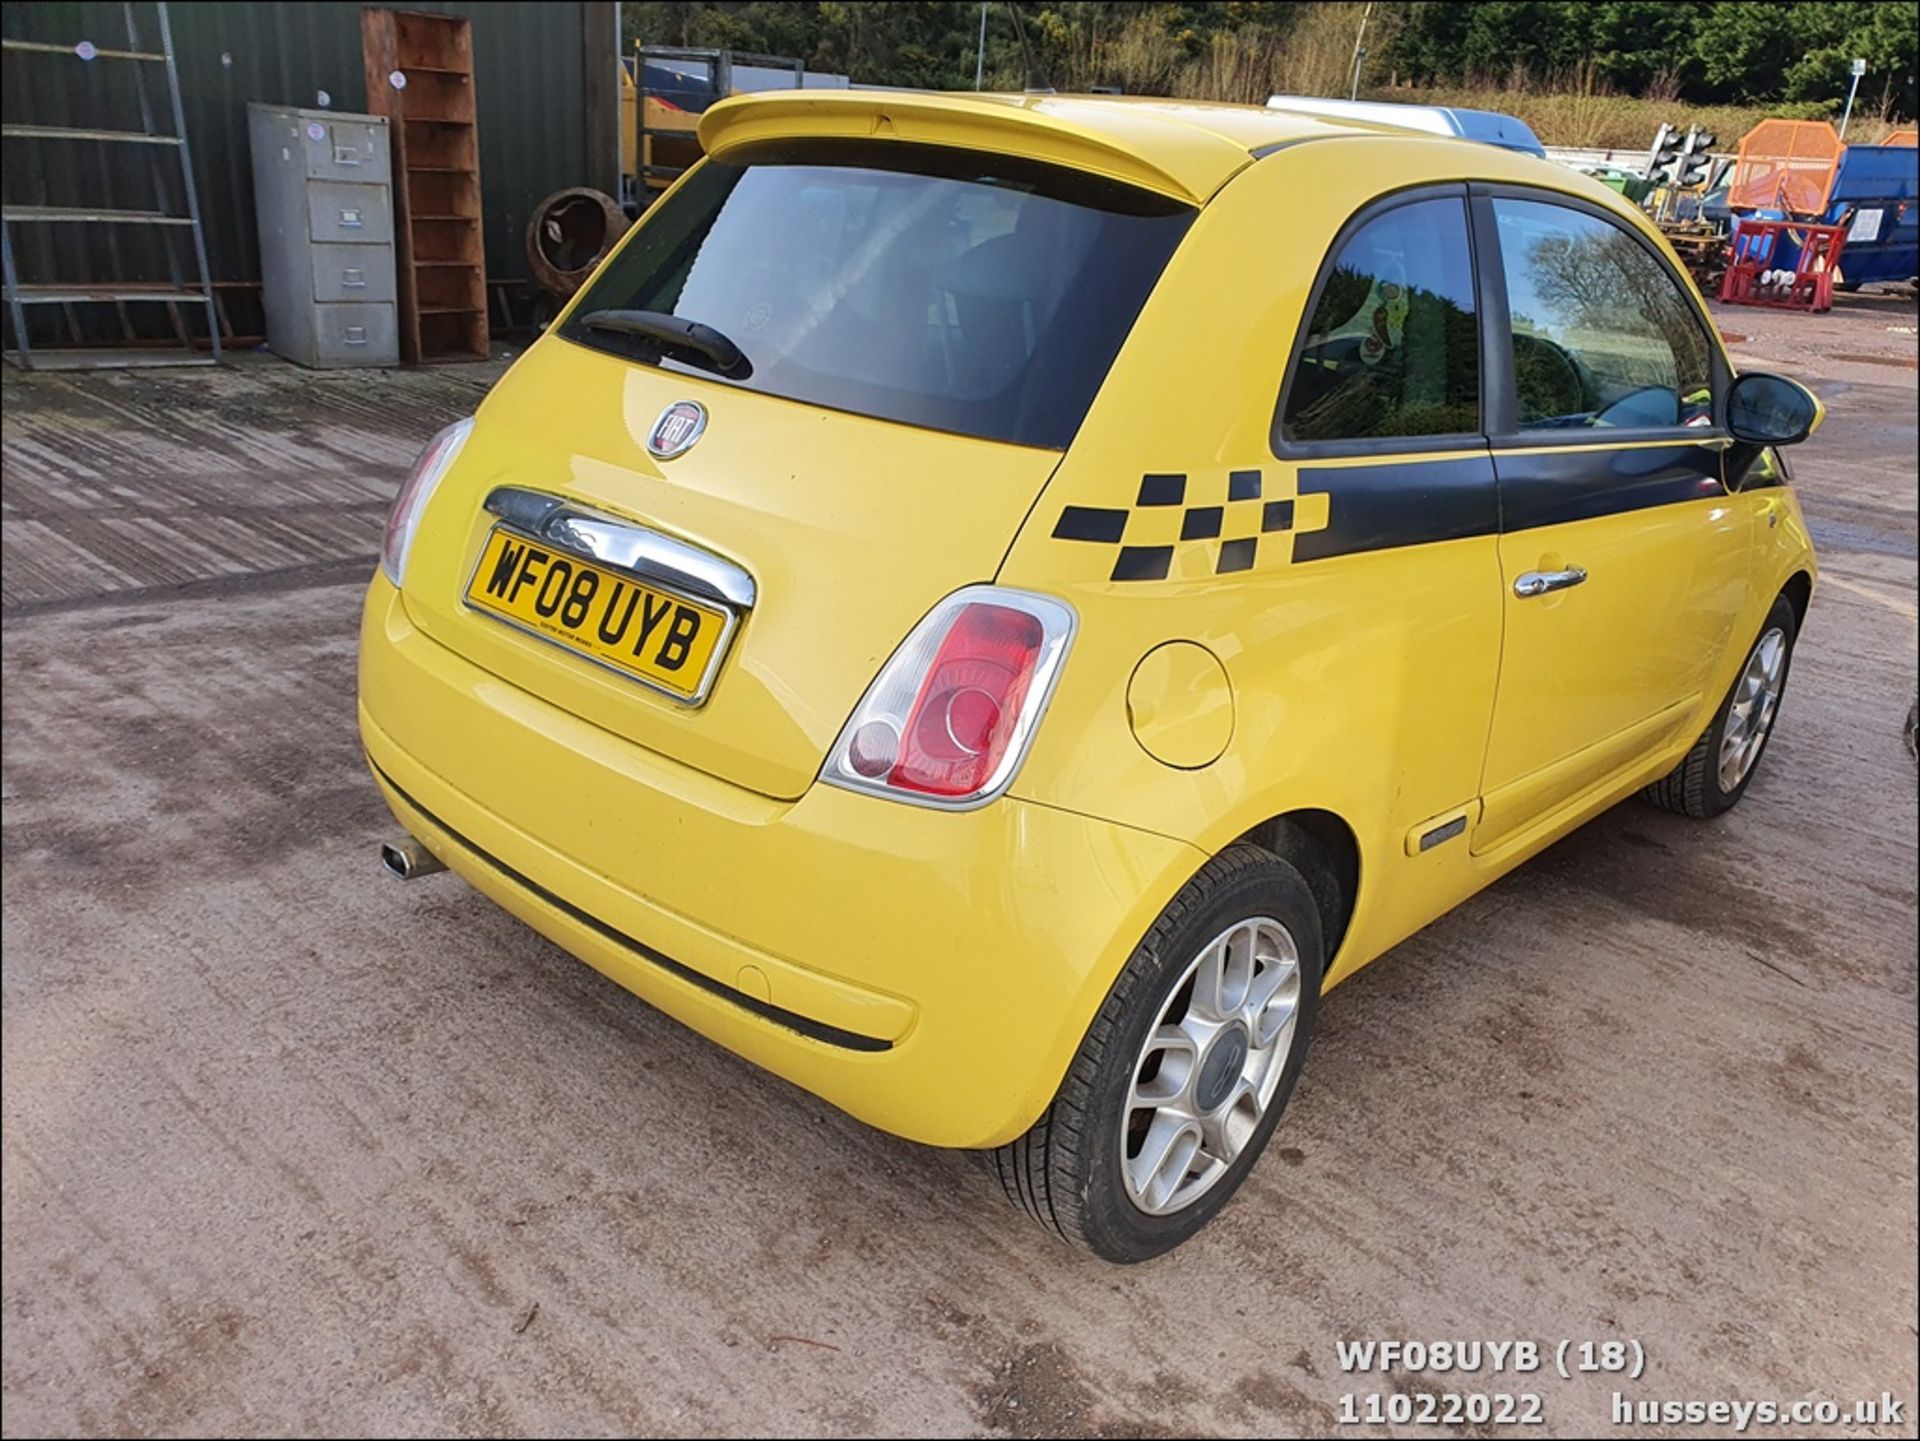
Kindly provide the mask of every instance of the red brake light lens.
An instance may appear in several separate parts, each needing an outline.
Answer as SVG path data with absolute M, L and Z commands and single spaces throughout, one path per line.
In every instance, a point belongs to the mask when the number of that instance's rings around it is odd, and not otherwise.
M 894 787 L 947 797 L 968 795 L 980 790 L 1004 755 L 1041 652 L 1045 632 L 1037 616 L 999 605 L 972 603 L 959 613 L 944 639 L 906 720 L 898 759 L 886 779 Z
M 1063 660 L 1074 624 L 1071 609 L 1051 598 L 980 585 L 944 600 L 913 632 L 877 678 L 828 758 L 822 778 L 851 787 L 947 807 L 982 803 L 1003 791 L 1016 771 Z

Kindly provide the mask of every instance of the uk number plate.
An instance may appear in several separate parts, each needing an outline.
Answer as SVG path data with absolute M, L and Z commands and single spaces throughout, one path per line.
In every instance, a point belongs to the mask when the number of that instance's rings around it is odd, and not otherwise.
M 468 603 L 538 636 L 691 703 L 703 697 L 711 668 L 732 620 L 725 610 L 663 590 L 501 528 L 493 529 L 465 593 Z

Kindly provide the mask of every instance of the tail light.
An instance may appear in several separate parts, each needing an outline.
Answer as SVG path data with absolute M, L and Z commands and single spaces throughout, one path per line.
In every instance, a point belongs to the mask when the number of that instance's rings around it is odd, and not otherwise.
M 436 485 L 457 456 L 475 421 L 469 417 L 445 428 L 431 439 L 414 463 L 396 498 L 386 526 L 381 555 L 381 570 L 396 588 L 401 584 L 406 560 L 421 514 Z
M 1045 596 L 984 585 L 965 588 L 944 600 L 920 623 L 884 667 L 829 753 L 821 778 L 837 785 L 937 807 L 964 809 L 983 804 L 1004 792 L 1018 770 L 1054 686 L 1075 626 L 1074 612 L 1065 603 Z

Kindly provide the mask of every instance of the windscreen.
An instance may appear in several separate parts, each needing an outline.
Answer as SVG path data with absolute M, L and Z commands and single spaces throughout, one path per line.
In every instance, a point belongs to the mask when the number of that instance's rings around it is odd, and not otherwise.
M 812 141 L 760 146 L 723 161 L 707 160 L 642 220 L 642 229 L 593 283 L 562 328 L 564 338 L 643 362 L 711 374 L 750 390 L 890 421 L 1041 448 L 1067 447 L 1152 287 L 1197 212 L 1188 206 L 1084 173 L 981 152 L 883 142 Z M 607 312 L 648 312 L 708 326 L 736 346 L 745 360 L 723 368 L 688 346 L 593 324 Z

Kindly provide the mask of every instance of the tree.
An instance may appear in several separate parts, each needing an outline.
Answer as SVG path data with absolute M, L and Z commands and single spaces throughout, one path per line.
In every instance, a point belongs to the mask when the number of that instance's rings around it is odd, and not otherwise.
M 1683 87 L 1692 63 L 1689 45 L 1691 31 L 1703 7 L 1697 4 L 1674 4 L 1653 0 L 1618 0 L 1590 5 L 1586 14 L 1588 54 L 1600 78 L 1615 90 L 1627 94 L 1640 94 L 1657 85 Z
M 1869 61 L 1862 101 L 1885 112 L 1913 115 L 1920 0 L 1670 0 L 1399 0 L 1375 5 L 1368 27 L 1369 75 L 1453 86 L 1479 82 L 1563 86 L 1575 77 L 1604 89 L 1692 101 L 1837 103 L 1845 94 L 1847 63 L 1857 56 Z M 1298 57 L 1316 47 L 1329 51 L 1313 74 L 1342 70 L 1358 6 L 1271 0 L 997 0 L 989 6 L 986 70 L 989 83 L 1006 89 L 1039 84 L 1066 91 L 1116 83 L 1147 93 L 1251 93 L 1259 80 L 1302 74 Z M 638 0 L 623 7 L 627 41 L 726 48 L 793 57 L 866 83 L 970 90 L 981 9 L 974 0 L 877 3 L 867 0 Z

